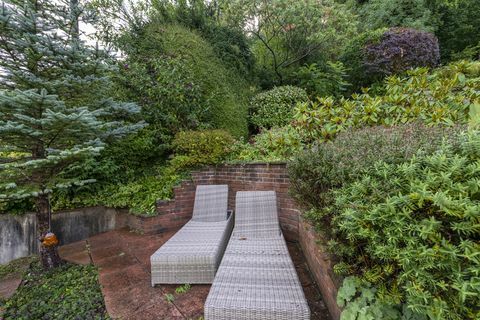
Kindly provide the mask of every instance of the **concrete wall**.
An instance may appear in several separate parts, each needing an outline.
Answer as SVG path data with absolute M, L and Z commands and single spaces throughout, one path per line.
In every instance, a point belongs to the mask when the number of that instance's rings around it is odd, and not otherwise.
M 38 242 L 36 234 L 36 219 L 34 214 L 27 214 L 19 216 L 7 215 L 0 215 L 0 264 L 5 264 L 12 260 L 30 255 L 38 251 Z
M 85 239 L 91 236 L 104 232 L 116 229 L 117 225 L 117 211 L 116 209 L 99 206 L 100 207 L 93 207 L 81 208 L 69 211 L 65 211 L 56 213 L 52 216 L 52 230 L 57 236 L 61 245 L 70 243 Z
M 93 235 L 123 227 L 125 219 L 121 218 L 116 209 L 100 206 L 98 207 L 89 207 L 55 213 L 52 217 L 52 229 L 56 234 L 59 239 L 61 245 L 66 244 L 85 239 Z M 0 217 L 0 264 L 5 264 L 12 260 L 34 254 L 38 252 L 39 244 L 38 237 L 36 233 L 36 218 L 34 214 L 28 214 L 17 216 L 2 214 Z

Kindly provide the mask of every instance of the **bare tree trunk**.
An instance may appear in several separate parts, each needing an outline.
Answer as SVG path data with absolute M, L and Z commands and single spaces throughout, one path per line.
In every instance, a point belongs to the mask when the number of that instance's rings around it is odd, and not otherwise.
M 49 216 L 50 207 L 49 206 L 49 199 L 47 195 L 43 194 L 38 196 L 36 200 L 37 214 L 37 228 L 41 243 L 40 250 L 41 261 L 44 268 L 47 269 L 51 269 L 57 267 L 63 263 L 58 253 L 58 243 L 55 236 L 49 233 L 50 229 Z

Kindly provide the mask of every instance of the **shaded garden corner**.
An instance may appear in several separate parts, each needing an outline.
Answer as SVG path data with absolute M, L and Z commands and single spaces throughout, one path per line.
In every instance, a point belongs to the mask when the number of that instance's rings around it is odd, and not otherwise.
M 151 287 L 150 272 L 150 255 L 171 237 L 175 232 L 152 235 L 142 235 L 126 230 L 118 230 L 104 233 L 91 237 L 86 240 L 73 243 L 60 248 L 61 257 L 70 262 L 82 264 L 88 264 L 92 261 L 99 269 L 99 278 L 107 309 L 110 316 L 115 319 L 174 319 L 201 319 L 203 315 L 203 306 L 208 294 L 210 285 L 193 285 L 183 293 L 178 292 L 179 285 L 158 285 L 154 288 Z M 303 255 L 296 243 L 288 243 L 288 247 L 312 312 L 312 319 L 325 320 L 330 318 L 317 288 L 312 279 Z

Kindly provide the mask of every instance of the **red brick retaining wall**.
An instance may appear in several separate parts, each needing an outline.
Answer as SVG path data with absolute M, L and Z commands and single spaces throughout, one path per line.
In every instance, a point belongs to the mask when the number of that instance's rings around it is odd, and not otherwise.
M 156 233 L 179 228 L 191 218 L 195 193 L 195 186 L 199 184 L 229 184 L 229 209 L 234 209 L 236 192 L 244 190 L 275 190 L 277 194 L 280 224 L 286 239 L 298 241 L 298 228 L 300 212 L 294 201 L 288 194 L 289 180 L 285 163 L 271 164 L 260 163 L 258 164 L 228 165 L 216 166 L 193 172 L 191 180 L 183 182 L 174 189 L 174 198 L 169 201 L 158 201 L 157 206 L 158 217 L 128 217 L 128 225 L 145 233 Z
M 299 241 L 311 272 L 321 292 L 324 302 L 328 309 L 333 320 L 337 320 L 340 319 L 341 310 L 336 303 L 336 298 L 338 290 L 341 284 L 341 279 L 333 273 L 333 267 L 334 263 L 331 258 L 331 256 L 326 250 L 324 245 L 325 241 L 314 229 L 311 225 L 301 219 L 300 218 Z
M 286 239 L 292 241 L 299 241 L 311 272 L 320 289 L 325 303 L 331 315 L 333 320 L 339 320 L 341 311 L 336 302 L 336 297 L 341 280 L 333 274 L 333 262 L 322 244 L 322 239 L 309 224 L 301 219 L 301 211 L 293 199 L 288 195 L 289 179 L 285 163 L 271 164 L 258 163 L 260 164 L 228 165 L 216 166 L 193 172 L 191 180 L 184 181 L 178 186 L 174 188 L 174 198 L 169 201 L 157 201 L 157 208 L 158 216 L 152 217 L 141 217 L 129 215 L 122 215 L 122 218 L 127 219 L 124 224 L 145 233 L 159 233 L 169 230 L 176 230 L 185 224 L 192 216 L 196 184 L 227 184 L 229 188 L 229 198 L 228 209 L 234 209 L 236 192 L 244 190 L 275 190 L 277 194 L 280 224 Z

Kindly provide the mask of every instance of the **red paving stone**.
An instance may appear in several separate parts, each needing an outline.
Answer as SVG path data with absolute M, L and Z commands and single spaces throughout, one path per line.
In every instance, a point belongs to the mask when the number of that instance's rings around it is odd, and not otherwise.
M 96 235 L 86 240 L 60 247 L 60 254 L 62 258 L 70 262 L 82 264 L 89 264 L 91 255 L 94 264 L 99 268 L 99 278 L 108 312 L 112 318 L 125 320 L 134 319 L 138 320 L 161 319 L 171 320 L 182 319 L 201 319 L 203 315 L 203 306 L 208 294 L 210 285 L 192 285 L 188 293 L 180 294 L 175 293 L 176 285 L 158 285 L 153 288 L 150 281 L 150 256 L 175 233 L 171 232 L 155 235 L 142 235 L 125 230 L 118 230 Z M 317 287 L 313 281 L 302 253 L 298 245 L 294 243 L 288 243 L 288 247 L 294 263 L 312 312 L 312 320 L 326 320 L 330 319 L 328 312 L 322 300 Z M 171 293 L 175 298 L 173 302 L 168 302 L 164 296 Z

